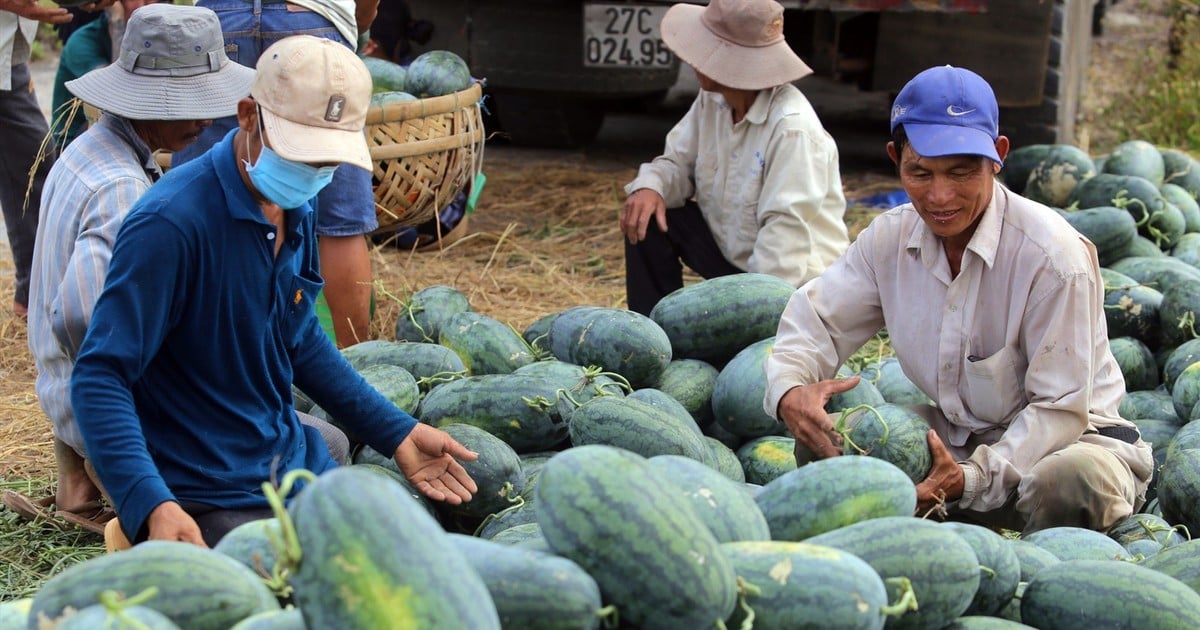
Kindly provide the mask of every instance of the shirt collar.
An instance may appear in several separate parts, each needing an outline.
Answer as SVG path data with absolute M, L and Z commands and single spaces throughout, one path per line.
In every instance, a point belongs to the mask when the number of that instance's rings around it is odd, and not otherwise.
M 770 112 L 772 102 L 778 90 L 784 86 L 776 86 L 776 87 L 759 91 L 758 95 L 751 107 L 747 112 L 743 120 L 750 124 L 761 124 L 765 123 Z
M 993 266 L 999 245 L 1004 218 L 1008 203 L 1008 192 L 998 181 L 993 183 L 993 192 L 992 197 L 980 220 L 979 224 L 966 249 L 973 252 L 989 267 Z M 919 217 L 907 243 L 906 249 L 919 251 L 923 262 L 930 268 L 942 253 L 942 242 Z
M 105 127 L 124 141 L 132 148 L 137 159 L 142 165 L 151 180 L 155 181 L 162 176 L 162 171 L 150 147 L 137 133 L 130 120 L 113 114 L 103 113 L 97 124 Z

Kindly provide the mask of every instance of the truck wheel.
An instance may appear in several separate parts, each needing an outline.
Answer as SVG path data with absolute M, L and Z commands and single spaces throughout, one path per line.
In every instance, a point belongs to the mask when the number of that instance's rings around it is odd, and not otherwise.
M 531 147 L 568 149 L 580 147 L 589 143 L 596 137 L 605 117 L 605 108 L 593 99 L 585 99 L 559 94 L 521 90 L 517 91 L 505 91 L 494 94 L 494 112 L 503 133 L 514 145 Z
M 1075 139 L 1075 120 L 1083 93 L 1090 54 L 1093 19 L 1093 0 L 1056 0 L 1046 69 L 1043 103 L 1032 107 L 1007 107 L 1000 110 L 1001 133 L 1009 137 L 1014 147 L 1044 143 L 1073 143 Z

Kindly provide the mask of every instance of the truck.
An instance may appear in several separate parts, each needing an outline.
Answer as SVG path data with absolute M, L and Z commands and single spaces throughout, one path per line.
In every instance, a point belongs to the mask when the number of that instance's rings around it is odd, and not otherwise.
M 783 0 L 785 37 L 793 50 L 813 68 L 815 75 L 857 91 L 893 95 L 915 74 L 934 65 L 949 64 L 973 69 L 991 82 L 1001 108 L 1001 131 L 1017 146 L 1042 143 L 1075 143 L 1075 123 L 1084 89 L 1093 35 L 1099 33 L 1105 8 L 1114 0 Z M 515 145 L 560 148 L 581 147 L 594 139 L 608 113 L 655 107 L 678 81 L 681 64 L 660 39 L 657 25 L 672 2 L 649 0 L 408 0 L 413 16 L 432 22 L 434 32 L 422 48 L 453 50 L 465 59 L 475 76 L 485 79 L 487 123 Z

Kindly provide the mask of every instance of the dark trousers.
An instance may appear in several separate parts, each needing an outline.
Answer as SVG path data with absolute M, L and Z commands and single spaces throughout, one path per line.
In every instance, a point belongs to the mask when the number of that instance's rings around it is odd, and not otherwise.
M 634 246 L 626 240 L 625 250 L 627 303 L 630 310 L 647 315 L 662 298 L 683 286 L 683 264 L 706 279 L 744 272 L 724 258 L 697 204 L 689 200 L 683 207 L 666 210 L 668 231 L 662 232 L 653 218 L 648 226 L 645 239 Z
M 48 147 L 46 158 L 41 161 L 30 186 L 30 170 L 48 133 L 48 125 L 32 89 L 30 74 L 26 63 L 12 66 L 12 90 L 0 90 L 0 124 L 4 137 L 0 147 L 0 204 L 16 271 L 14 301 L 27 306 L 30 275 L 43 184 L 56 155 L 53 144 Z
M 195 520 L 205 542 L 209 547 L 213 547 L 228 533 L 237 526 L 251 521 L 275 517 L 271 507 L 231 509 L 225 509 L 202 503 L 187 501 L 180 501 L 181 507 Z M 311 415 L 297 412 L 302 424 L 314 427 L 319 431 L 329 450 L 331 456 L 339 465 L 346 465 L 349 461 L 349 443 L 345 434 L 335 426 Z M 148 529 L 144 526 L 138 537 L 138 543 L 148 538 Z

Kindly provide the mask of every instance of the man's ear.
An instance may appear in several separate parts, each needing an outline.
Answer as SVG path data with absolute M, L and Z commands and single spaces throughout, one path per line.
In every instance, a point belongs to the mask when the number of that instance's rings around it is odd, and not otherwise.
M 997 154 L 1001 161 L 1004 161 L 1010 149 L 1010 140 L 1005 136 L 999 135 L 995 143 L 995 147 Z M 993 168 L 997 174 L 1001 168 L 1001 164 L 995 164 Z
M 894 141 L 889 141 L 886 146 L 887 153 L 889 157 L 896 166 L 899 166 L 899 156 L 897 152 L 896 146 Z
M 258 126 L 258 113 L 255 99 L 247 97 L 240 100 L 237 105 L 237 113 L 238 125 L 241 130 L 248 132 L 253 132 L 257 130 Z

